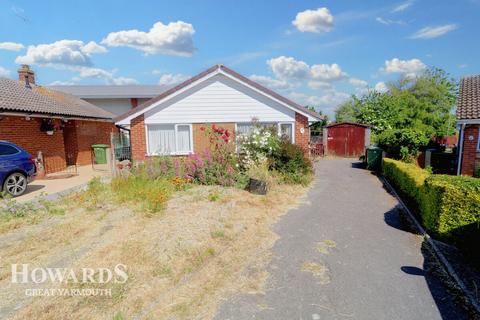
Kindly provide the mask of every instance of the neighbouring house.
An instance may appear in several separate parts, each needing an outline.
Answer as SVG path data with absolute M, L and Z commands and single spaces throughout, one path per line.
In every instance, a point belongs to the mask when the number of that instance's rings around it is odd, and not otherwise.
M 67 93 L 84 100 L 105 110 L 118 116 L 157 96 L 168 89 L 172 88 L 172 85 L 57 85 L 55 86 L 47 86 L 51 89 Z
M 114 119 L 116 124 L 130 130 L 132 157 L 134 161 L 143 161 L 147 156 L 164 155 L 182 155 L 201 152 L 207 148 L 209 143 L 201 128 L 211 124 L 215 124 L 231 131 L 241 133 L 246 132 L 256 123 L 277 126 L 279 134 L 288 136 L 292 141 L 307 150 L 310 138 L 309 123 L 321 120 L 321 116 L 222 65 L 215 65 L 190 79 L 162 93 L 156 97 Z
M 112 132 L 119 132 L 113 121 L 114 115 L 85 101 L 68 94 L 40 86 L 35 84 L 35 76 L 32 70 L 24 64 L 18 71 L 19 81 L 4 78 L 0 78 L 0 140 L 5 140 L 15 143 L 37 158 L 41 170 L 50 173 L 61 171 L 70 165 L 90 165 L 92 161 L 91 144 L 110 144 L 110 137 Z
M 456 113 L 459 130 L 459 145 L 458 150 L 459 158 L 457 172 L 458 175 L 467 175 L 472 176 L 478 174 L 480 167 L 480 75 L 463 78 L 461 81 Z
M 324 127 L 323 138 L 324 151 L 325 155 L 331 155 L 341 157 L 358 157 L 365 154 L 365 150 L 370 144 L 371 126 L 363 124 L 351 122 L 339 122 L 330 124 Z

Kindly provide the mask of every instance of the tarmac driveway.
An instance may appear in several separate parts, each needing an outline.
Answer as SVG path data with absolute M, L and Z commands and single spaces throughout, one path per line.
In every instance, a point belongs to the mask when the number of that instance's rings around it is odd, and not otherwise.
M 274 229 L 280 236 L 273 249 L 273 258 L 268 267 L 269 276 L 264 294 L 244 294 L 235 296 L 223 303 L 218 312 L 216 319 L 430 319 L 461 319 L 466 318 L 461 308 L 456 305 L 437 279 L 427 271 L 429 263 L 422 246 L 422 238 L 408 230 L 402 220 L 398 202 L 385 190 L 381 181 L 367 170 L 359 169 L 356 161 L 345 159 L 334 159 L 317 162 L 316 181 L 309 194 L 309 202 L 297 209 L 291 211 L 278 222 Z

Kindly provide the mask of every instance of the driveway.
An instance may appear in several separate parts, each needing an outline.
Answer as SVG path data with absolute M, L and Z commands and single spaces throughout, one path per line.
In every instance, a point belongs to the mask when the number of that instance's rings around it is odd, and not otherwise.
M 21 202 L 25 202 L 30 201 L 38 197 L 43 196 L 66 192 L 70 189 L 76 188 L 86 184 L 94 177 L 102 177 L 111 175 L 106 165 L 95 165 L 95 169 L 90 165 L 86 166 L 79 166 L 77 169 L 77 174 L 71 176 L 62 174 L 54 175 L 47 179 L 38 179 L 28 184 L 26 192 L 21 196 L 15 198 L 16 201 Z
M 269 277 L 267 281 L 264 294 L 244 294 L 235 296 L 225 301 L 218 311 L 216 319 L 405 319 L 459 319 L 468 318 L 452 300 L 438 280 L 427 271 L 431 261 L 422 246 L 422 238 L 409 231 L 401 217 L 402 213 L 397 200 L 384 189 L 381 181 L 367 170 L 359 169 L 356 161 L 345 159 L 333 159 L 317 162 L 316 182 L 309 193 L 309 201 L 299 208 L 291 211 L 276 224 L 274 229 L 280 237 L 273 249 L 273 257 L 268 267 Z

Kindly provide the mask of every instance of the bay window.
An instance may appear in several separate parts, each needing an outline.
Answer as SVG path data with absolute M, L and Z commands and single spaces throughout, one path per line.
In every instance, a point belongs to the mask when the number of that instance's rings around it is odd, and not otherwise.
M 147 127 L 147 148 L 149 155 L 185 155 L 193 152 L 192 141 L 192 126 L 189 124 L 149 124 Z

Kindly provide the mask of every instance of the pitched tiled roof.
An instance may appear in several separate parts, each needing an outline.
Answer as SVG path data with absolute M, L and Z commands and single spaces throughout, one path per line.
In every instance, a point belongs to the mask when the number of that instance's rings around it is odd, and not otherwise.
M 244 82 L 252 86 L 266 94 L 271 96 L 283 102 L 291 107 L 318 119 L 322 119 L 323 116 L 300 105 L 263 86 L 258 83 L 253 81 L 222 65 L 214 65 L 208 69 L 170 89 L 165 91 L 156 97 L 149 100 L 135 108 L 130 110 L 114 119 L 115 123 L 127 118 L 132 115 L 136 114 L 147 108 L 153 104 L 165 98 L 202 78 L 219 69 Z
M 57 85 L 55 86 L 48 86 L 48 88 L 58 91 L 64 92 L 75 96 L 81 98 L 89 99 L 96 98 L 149 98 L 149 99 L 157 96 L 163 92 L 174 86 L 172 85 Z
M 60 116 L 102 119 L 112 120 L 114 115 L 94 105 L 71 95 L 39 86 L 32 85 L 31 89 L 25 87 L 24 83 L 9 79 L 4 78 L 0 78 L 0 111 L 8 112 L 16 112 L 35 113 Z
M 457 105 L 457 119 L 461 120 L 464 119 L 480 119 L 480 75 L 462 78 L 460 85 L 460 90 Z

